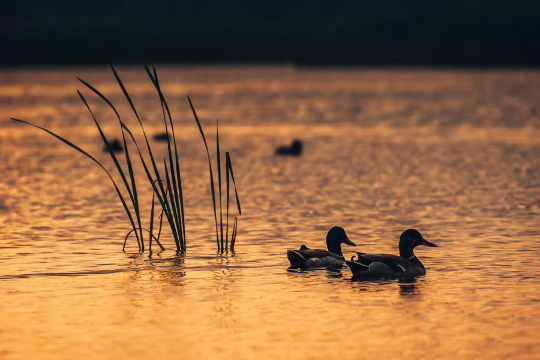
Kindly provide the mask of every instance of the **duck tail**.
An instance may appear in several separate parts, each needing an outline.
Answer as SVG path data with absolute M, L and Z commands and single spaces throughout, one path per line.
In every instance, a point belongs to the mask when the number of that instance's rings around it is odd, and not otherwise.
M 303 267 L 306 260 L 304 256 L 301 255 L 298 251 L 294 250 L 287 250 L 287 257 L 292 267 Z
M 354 262 L 354 257 L 350 259 L 352 260 L 350 261 L 346 261 L 346 263 L 350 268 L 354 275 L 355 274 L 363 274 L 367 272 L 370 266 L 371 261 L 360 256 L 359 256 L 358 260 Z

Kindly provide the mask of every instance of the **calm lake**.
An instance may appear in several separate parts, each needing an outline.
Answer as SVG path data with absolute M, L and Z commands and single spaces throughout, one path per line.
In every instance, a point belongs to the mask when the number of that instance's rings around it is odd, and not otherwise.
M 186 210 L 187 255 L 176 256 L 172 233 L 165 226 L 161 239 L 167 251 L 138 253 L 135 238 L 130 238 L 124 254 L 122 245 L 130 224 L 110 180 L 98 165 L 41 130 L 9 121 L 10 117 L 31 121 L 69 139 L 96 157 L 119 179 L 91 117 L 75 91 L 82 90 L 109 138 L 122 138 L 118 123 L 111 109 L 76 80 L 79 76 L 109 97 L 143 145 L 140 128 L 109 68 L 0 70 L 0 359 L 254 359 L 540 359 L 540 71 L 469 71 L 390 69 L 297 69 L 290 67 L 215 68 L 158 67 L 161 85 L 171 108 L 180 152 Z M 344 227 L 356 247 L 342 246 L 347 259 L 357 251 L 396 253 L 400 232 L 414 227 L 439 248 L 419 247 L 416 252 L 428 273 L 414 282 L 353 280 L 349 267 L 338 270 L 289 271 L 286 250 L 301 247 L 324 248 L 327 230 L 336 225 Z M 205 148 L 185 95 L 189 93 L 202 122 L 215 166 L 215 124 L 219 117 L 221 152 L 230 151 L 243 212 L 239 219 L 235 253 L 218 254 Z M 118 68 L 150 136 L 163 131 L 160 101 L 143 67 Z M 153 192 L 138 159 L 134 163 L 144 223 L 148 223 Z M 296 158 L 274 156 L 274 149 L 296 138 L 304 141 L 304 155 Z M 150 142 L 160 164 L 167 153 L 166 143 Z

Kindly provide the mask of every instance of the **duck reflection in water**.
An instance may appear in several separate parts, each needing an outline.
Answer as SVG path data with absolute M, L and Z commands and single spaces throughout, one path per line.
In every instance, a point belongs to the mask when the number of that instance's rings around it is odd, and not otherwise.
M 417 279 L 413 277 L 414 278 L 403 278 L 398 280 L 398 284 L 400 288 L 400 295 L 403 296 L 412 296 L 419 295 L 419 290 L 418 286 L 416 286 Z
M 386 292 L 395 293 L 396 287 L 395 289 L 396 280 L 366 278 L 365 276 L 356 277 L 354 276 L 349 280 L 354 290 L 365 292 Z M 397 279 L 397 284 L 399 287 L 399 292 L 400 296 L 414 298 L 421 295 L 421 290 L 425 285 L 423 281 L 419 281 L 418 278 L 413 277 L 411 278 L 405 278 Z

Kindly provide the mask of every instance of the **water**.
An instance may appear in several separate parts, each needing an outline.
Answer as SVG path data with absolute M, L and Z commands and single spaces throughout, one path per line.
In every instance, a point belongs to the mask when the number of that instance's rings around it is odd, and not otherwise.
M 516 71 L 336 70 L 298 70 L 285 68 L 164 68 L 159 75 L 176 123 L 186 195 L 188 256 L 175 257 L 173 238 L 168 231 L 162 237 L 167 252 L 138 254 L 134 237 L 123 254 L 121 247 L 130 225 L 105 173 L 91 161 L 39 130 L 10 122 L 9 116 L 33 121 L 65 136 L 93 154 L 111 170 L 115 167 L 102 151 L 101 140 L 75 89 L 82 89 L 109 137 L 120 136 L 114 114 L 76 80 L 79 75 L 110 97 L 133 130 L 137 123 L 108 69 L 4 70 L 0 72 L 1 129 L 0 134 L 0 353 L 2 359 L 122 358 L 305 359 L 339 358 L 344 359 L 393 358 L 410 359 L 539 358 L 540 266 L 539 220 L 540 214 L 540 72 Z M 300 246 L 323 247 L 328 228 L 342 225 L 361 251 L 396 253 L 400 232 L 414 227 L 440 248 L 420 248 L 415 252 L 427 267 L 427 275 L 409 284 L 396 281 L 354 282 L 349 269 L 287 272 L 286 250 Z M 236 254 L 217 255 L 205 150 L 184 95 L 191 94 L 215 155 L 215 119 L 219 116 L 222 151 L 231 151 L 244 214 L 240 217 Z M 162 109 L 142 68 L 121 68 L 121 73 L 150 135 L 160 131 Z M 295 138 L 305 140 L 305 154 L 299 158 L 276 158 L 273 149 Z M 139 162 L 135 165 L 147 224 L 152 195 Z M 159 160 L 166 155 L 165 144 L 152 143 Z M 347 258 L 354 248 L 344 247 Z

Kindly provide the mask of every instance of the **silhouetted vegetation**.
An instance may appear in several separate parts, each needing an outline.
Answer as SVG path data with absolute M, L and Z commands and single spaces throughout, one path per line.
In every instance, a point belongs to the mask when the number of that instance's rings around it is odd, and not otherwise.
M 164 249 L 159 240 L 162 229 L 163 217 L 165 217 L 173 235 L 177 251 L 182 254 L 187 250 L 184 201 L 179 155 L 175 136 L 173 120 L 166 100 L 161 90 L 156 69 L 151 70 L 145 65 L 146 72 L 159 95 L 165 130 L 165 138 L 167 142 L 167 159 L 163 159 L 164 171 L 164 177 L 159 171 L 141 120 L 128 92 L 112 64 L 111 69 L 130 106 L 138 121 L 145 139 L 151 166 L 148 165 L 132 132 L 122 120 L 120 115 L 110 100 L 86 81 L 78 79 L 90 90 L 108 104 L 115 114 L 118 120 L 122 135 L 123 147 L 125 151 L 126 164 L 128 169 L 129 181 L 115 154 L 115 148 L 107 139 L 100 125 L 82 93 L 77 90 L 78 94 L 90 113 L 98 129 L 104 144 L 104 149 L 110 154 L 130 199 L 132 211 L 129 207 L 117 184 L 104 166 L 88 153 L 67 140 L 48 130 L 29 122 L 17 119 L 12 120 L 31 125 L 48 133 L 88 157 L 96 163 L 106 172 L 113 184 L 132 227 L 126 236 L 124 243 L 124 249 L 129 236 L 133 233 L 138 243 L 139 251 L 145 251 L 143 231 L 148 232 L 149 236 L 149 252 L 151 249 L 153 240 L 163 251 Z M 202 127 L 192 103 L 188 96 L 189 102 L 206 148 L 209 162 L 212 196 L 216 226 L 217 248 L 222 251 L 228 249 L 229 183 L 229 173 L 233 181 L 239 215 L 241 210 L 229 153 L 226 153 L 227 193 L 227 232 L 225 245 L 223 239 L 223 228 L 221 192 L 221 166 L 219 144 L 219 133 L 217 133 L 217 159 L 219 181 L 221 242 L 218 235 L 216 204 L 214 184 L 210 155 Z M 126 138 L 126 132 L 133 142 L 145 171 L 146 176 L 153 189 L 149 229 L 143 228 L 141 219 L 139 199 L 133 168 L 133 163 Z M 159 217 L 160 222 L 158 237 L 153 235 L 155 211 L 154 203 L 156 196 L 161 206 L 162 211 Z M 231 240 L 231 250 L 233 250 L 237 231 L 237 220 L 236 217 Z
M 204 142 L 208 158 L 210 179 L 210 185 L 212 197 L 216 231 L 216 239 L 218 250 L 225 251 L 228 247 L 228 228 L 229 206 L 229 173 L 233 181 L 238 209 L 239 214 L 241 215 L 241 208 L 233 173 L 232 164 L 230 157 L 229 152 L 226 153 L 227 191 L 227 213 L 226 242 L 224 247 L 223 229 L 222 208 L 221 174 L 221 160 L 219 144 L 219 123 L 216 124 L 217 129 L 216 133 L 217 153 L 218 183 L 219 188 L 220 218 L 220 231 L 218 234 L 218 227 L 215 190 L 211 159 L 206 139 L 201 125 L 191 100 L 188 95 L 189 103 L 195 119 L 199 128 L 202 138 Z M 235 224 L 232 235 L 230 249 L 234 251 L 234 240 L 236 236 L 237 226 L 237 220 L 235 217 Z

